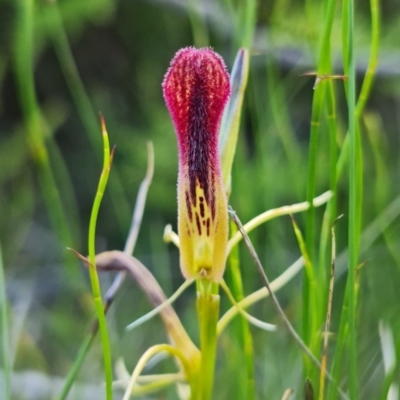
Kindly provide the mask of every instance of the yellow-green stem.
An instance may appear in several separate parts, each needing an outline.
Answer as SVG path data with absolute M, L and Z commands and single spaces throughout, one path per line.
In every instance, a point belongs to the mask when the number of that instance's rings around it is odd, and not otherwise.
M 254 355 L 253 342 L 248 322 L 245 318 L 241 318 L 240 323 L 240 329 L 238 329 L 237 334 L 241 339 L 241 342 L 245 353 L 246 373 L 246 384 L 244 385 L 244 389 L 241 393 L 245 394 L 246 399 L 250 400 L 255 398 L 254 364 Z M 229 271 L 232 283 L 232 291 L 238 303 L 244 299 L 244 295 L 242 278 L 240 266 L 239 253 L 239 246 L 234 246 L 229 256 Z M 235 223 L 231 220 L 231 229 L 232 235 L 238 231 Z
M 100 285 L 95 264 L 95 236 L 97 219 L 100 206 L 108 178 L 112 159 L 112 155 L 110 155 L 110 150 L 108 137 L 103 120 L 102 121 L 103 145 L 104 152 L 103 167 L 101 175 L 92 209 L 89 227 L 88 244 L 89 259 L 90 263 L 89 267 L 89 271 L 96 312 L 99 323 L 99 327 L 103 351 L 104 370 L 106 386 L 106 396 L 107 400 L 112 400 L 112 378 L 111 355 L 108 334 L 101 293 Z
M 4 396 L 4 400 L 11 400 L 11 369 L 12 371 L 10 348 L 10 337 L 9 332 L 10 332 L 8 308 L 6 292 L 5 276 L 4 271 L 2 254 L 1 245 L 0 246 L 0 312 L 1 316 L 0 325 L 0 336 L 2 339 L 2 356 L 0 359 L 2 361 L 3 375 L 3 382 L 4 387 L 0 391 Z
M 197 393 L 192 393 L 192 399 L 201 400 L 208 400 L 212 398 L 212 393 L 216 353 L 217 335 L 217 326 L 219 311 L 220 298 L 218 294 L 218 285 L 207 280 L 198 280 L 198 286 L 199 290 L 197 294 L 197 307 L 200 335 L 201 363 L 199 378 L 199 384 Z

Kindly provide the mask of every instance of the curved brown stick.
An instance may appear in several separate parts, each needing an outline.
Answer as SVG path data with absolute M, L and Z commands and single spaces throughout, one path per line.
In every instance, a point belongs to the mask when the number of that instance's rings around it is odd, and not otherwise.
M 156 307 L 168 300 L 162 289 L 153 275 L 141 262 L 129 254 L 119 251 L 109 251 L 98 254 L 95 259 L 97 269 L 105 271 L 125 271 L 134 279 L 144 292 L 154 307 Z M 200 356 L 200 352 L 190 339 L 180 321 L 180 320 L 172 306 L 168 305 L 159 312 L 162 319 L 169 337 L 173 344 L 183 352 L 189 359 L 193 359 L 197 361 Z

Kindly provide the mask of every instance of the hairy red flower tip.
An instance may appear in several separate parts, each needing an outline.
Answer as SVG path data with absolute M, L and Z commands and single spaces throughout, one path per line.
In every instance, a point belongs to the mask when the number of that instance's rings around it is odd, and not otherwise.
M 206 139 L 206 137 L 196 137 L 202 134 L 207 136 L 207 143 L 212 144 L 214 151 L 217 144 L 216 139 L 222 114 L 230 93 L 230 87 L 229 76 L 222 58 L 209 48 L 199 49 L 189 47 L 179 51 L 175 56 L 165 77 L 163 84 L 164 97 L 172 118 L 178 137 L 180 148 L 184 156 L 187 150 L 189 140 Z
M 178 193 L 179 210 L 178 225 L 181 244 L 181 265 L 184 275 L 189 278 L 204 276 L 215 281 L 222 277 L 224 267 L 227 236 L 227 219 L 226 200 L 223 188 L 218 150 L 218 133 L 223 111 L 230 95 L 230 85 L 229 76 L 222 58 L 209 48 L 197 49 L 190 47 L 181 50 L 176 54 L 166 75 L 163 84 L 164 97 L 177 134 L 180 160 L 179 166 Z

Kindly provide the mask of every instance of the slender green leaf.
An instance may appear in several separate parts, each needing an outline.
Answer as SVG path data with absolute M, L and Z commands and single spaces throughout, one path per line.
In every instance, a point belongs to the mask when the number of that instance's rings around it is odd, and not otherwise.
M 4 375 L 3 377 L 4 385 L 3 389 L 0 389 L 0 393 L 2 392 L 4 396 L 4 400 L 11 400 L 11 369 L 10 338 L 10 330 L 8 314 L 8 308 L 6 292 L 6 286 L 3 262 L 2 251 L 0 245 L 0 302 L 1 324 L 1 329 L 0 331 L 2 339 L 2 360 Z
M 231 94 L 230 99 L 225 109 L 221 124 L 219 139 L 219 146 L 221 158 L 222 174 L 226 193 L 230 196 L 231 190 L 231 171 L 237 143 L 240 125 L 240 116 L 241 116 L 244 93 L 246 88 L 249 70 L 249 54 L 247 49 L 240 49 L 235 60 L 231 74 Z

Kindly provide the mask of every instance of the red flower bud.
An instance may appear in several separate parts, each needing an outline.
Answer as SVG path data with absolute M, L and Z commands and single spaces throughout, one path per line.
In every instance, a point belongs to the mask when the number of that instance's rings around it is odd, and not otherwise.
M 179 154 L 178 198 L 178 227 L 180 239 L 181 268 L 186 279 L 204 277 L 214 281 L 219 281 L 224 273 L 228 232 L 227 202 L 222 180 L 218 148 L 218 134 L 222 114 L 230 94 L 230 85 L 228 73 L 221 57 L 208 48 L 198 50 L 190 47 L 181 50 L 176 54 L 166 75 L 163 84 L 164 97 L 174 125 L 178 140 Z

